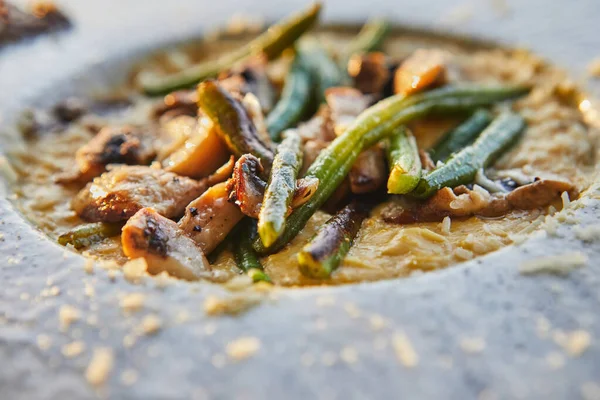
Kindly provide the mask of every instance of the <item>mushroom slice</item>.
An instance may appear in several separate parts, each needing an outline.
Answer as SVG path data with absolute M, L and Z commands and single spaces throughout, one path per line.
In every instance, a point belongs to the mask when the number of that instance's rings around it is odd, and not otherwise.
M 329 106 L 323 103 L 319 108 L 316 114 L 312 118 L 305 122 L 299 124 L 296 130 L 304 142 L 307 142 L 312 140 L 324 142 L 329 142 L 336 138 L 334 130 L 333 122 L 331 118 L 331 110 Z
M 385 160 L 385 156 L 382 149 L 379 145 L 375 145 L 359 154 L 349 173 L 350 185 L 352 193 L 358 194 L 369 193 L 375 191 L 383 185 L 387 179 Z
M 379 146 L 373 146 L 361 153 L 349 172 L 350 188 L 353 193 L 360 194 L 372 192 L 378 189 L 385 181 L 387 177 L 384 154 Z M 371 101 L 371 97 L 363 95 L 360 91 L 353 88 L 343 87 L 328 88 L 325 93 L 327 103 L 331 109 L 331 115 L 335 128 L 336 135 L 341 135 L 369 105 Z
M 548 205 L 559 198 L 563 192 L 567 192 L 571 199 L 575 198 L 578 194 L 576 187 L 571 183 L 565 181 L 549 179 L 538 179 L 532 183 L 516 188 L 506 196 L 511 206 L 516 209 L 531 209 L 540 208 Z
M 143 207 L 151 207 L 160 214 L 168 218 L 175 218 L 183 214 L 187 204 L 206 190 L 206 184 L 159 169 L 143 166 L 117 166 L 93 180 L 75 196 L 71 204 L 74 211 L 82 218 L 91 222 L 115 222 L 127 220 Z
M 211 187 L 198 198 L 193 201 L 187 206 L 184 216 L 178 223 L 180 229 L 186 233 L 206 254 L 209 254 L 218 244 L 224 240 L 227 235 L 233 228 L 244 216 L 244 215 L 236 205 L 229 201 L 229 191 L 227 182 L 223 182 Z
M 266 183 L 260 176 L 264 170 L 259 159 L 250 154 L 246 154 L 239 158 L 235 165 L 232 178 L 229 182 L 229 188 L 231 193 L 230 198 L 241 210 L 245 214 L 253 218 L 258 218 L 264 195 Z
M 193 89 L 188 90 L 181 90 L 170 93 L 163 98 L 163 102 L 154 107 L 152 113 L 154 118 L 166 120 L 181 116 L 196 116 L 198 112 L 197 99 L 197 92 Z
M 144 258 L 148 266 L 147 272 L 153 275 L 166 271 L 170 275 L 187 280 L 195 280 L 205 277 L 210 277 L 210 265 L 201 249 L 178 227 L 176 223 L 162 216 L 151 208 L 141 208 L 126 224 L 122 229 L 121 238 L 124 254 L 131 259 L 138 258 Z
M 446 55 L 443 51 L 435 49 L 418 49 L 402 63 L 395 73 L 394 80 L 394 90 L 396 94 L 403 94 L 407 95 L 424 90 L 445 79 L 446 65 Z
M 74 182 L 86 182 L 105 172 L 107 164 L 148 165 L 156 154 L 153 146 L 154 134 L 143 128 L 128 125 L 121 127 L 104 127 L 88 143 L 76 151 L 76 157 L 77 171 L 72 174 L 68 173 L 58 178 L 59 182 L 65 183 Z
M 347 69 L 349 76 L 353 78 L 355 87 L 363 93 L 374 94 L 383 92 L 390 79 L 390 70 L 384 53 L 378 52 L 372 52 L 370 53 L 353 55 L 349 60 Z
M 200 178 L 208 176 L 225 163 L 229 155 L 229 151 L 217 132 L 217 128 L 209 118 L 205 116 L 201 116 L 198 120 L 183 116 L 177 119 L 179 124 L 188 124 L 189 130 L 189 137 L 174 151 L 166 158 L 162 162 L 163 167 L 168 171 L 194 178 Z M 176 122 L 173 119 L 171 123 Z

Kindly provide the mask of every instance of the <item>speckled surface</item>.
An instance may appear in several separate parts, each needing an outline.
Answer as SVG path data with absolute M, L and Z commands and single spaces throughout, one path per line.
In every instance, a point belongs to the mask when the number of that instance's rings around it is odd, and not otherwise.
M 211 294 L 223 295 L 221 287 L 172 281 L 162 289 L 149 277 L 135 286 L 118 274 L 113 281 L 98 267 L 92 275 L 84 272 L 82 258 L 53 244 L 21 219 L 0 190 L 0 360 L 0 398 L 5 399 L 59 399 L 108 397 L 118 399 L 288 398 L 361 399 L 365 398 L 482 399 L 588 399 L 600 397 L 600 263 L 600 242 L 585 243 L 578 239 L 573 224 L 561 225 L 554 237 L 542 232 L 520 246 L 511 247 L 454 268 L 409 279 L 343 287 L 277 291 L 274 298 L 237 317 L 207 317 L 203 310 L 204 299 Z M 48 103 L 67 93 L 96 90 L 122 79 L 128 59 L 159 43 L 185 38 L 222 23 L 231 13 L 231 1 L 212 3 L 208 9 L 191 0 L 181 0 L 167 6 L 163 2 L 130 0 L 118 8 L 115 0 L 95 2 L 60 1 L 75 19 L 74 31 L 7 49 L 0 54 L 0 122 L 8 125 L 23 105 Z M 373 13 L 384 14 L 400 22 L 440 28 L 525 45 L 569 69 L 577 79 L 589 60 L 600 55 L 600 40 L 595 32 L 600 13 L 598 1 L 508 2 L 508 14 L 495 2 L 450 3 L 439 0 L 423 0 L 420 4 L 352 1 L 326 3 L 328 20 L 351 21 Z M 517 267 L 525 260 L 547 255 L 580 252 L 587 254 L 588 264 L 566 275 L 521 275 Z M 95 347 L 112 347 L 116 362 L 104 387 L 92 389 L 83 375 Z M 235 362 L 225 356 L 226 344 L 244 335 L 259 338 L 262 347 L 250 359 Z M 269 0 L 256 5 L 242 0 L 240 9 L 275 18 L 300 5 L 301 1 L 280 2 Z M 122 343 L 148 313 L 159 315 L 164 325 L 156 334 L 141 336 L 131 348 Z M 412 368 L 400 363 L 392 347 L 392 337 L 400 331 L 408 337 L 419 358 Z M 559 344 L 561 336 L 580 330 L 588 333 L 592 341 L 582 354 L 574 357 Z M 599 224 L 599 201 L 590 198 L 571 218 L 580 226 Z M 125 317 L 119 303 L 124 294 L 144 291 L 147 302 L 140 312 Z M 64 303 L 80 309 L 82 317 L 62 332 L 57 314 Z M 85 342 L 85 351 L 71 359 L 61 354 L 61 346 L 75 340 Z M 136 370 L 137 382 L 131 386 L 121 379 L 126 370 Z M 51 344 L 43 351 L 39 342 Z

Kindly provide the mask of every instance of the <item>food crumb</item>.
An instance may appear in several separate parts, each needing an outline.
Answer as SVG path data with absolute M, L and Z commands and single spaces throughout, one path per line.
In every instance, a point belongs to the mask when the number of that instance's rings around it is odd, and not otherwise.
M 588 63 L 587 68 L 587 72 L 590 77 L 592 77 L 596 78 L 600 77 L 600 57 L 597 57 Z
M 206 314 L 211 316 L 227 314 L 228 315 L 236 315 L 242 313 L 259 304 L 263 299 L 262 295 L 255 293 L 243 293 L 221 298 L 213 295 L 207 297 L 204 303 L 204 310 Z
M 80 319 L 80 314 L 79 310 L 72 306 L 68 305 L 62 305 L 59 311 L 59 320 L 61 331 L 65 331 L 69 328 L 72 323 Z
M 478 337 L 465 337 L 460 340 L 459 344 L 463 351 L 473 354 L 480 353 L 485 349 L 485 339 Z
M 417 366 L 419 361 L 418 356 L 413 346 L 408 337 L 405 333 L 401 332 L 396 332 L 392 338 L 392 345 L 394 349 L 397 359 L 406 367 L 411 368 Z
M 114 356 L 111 348 L 103 347 L 95 348 L 90 362 L 86 370 L 85 375 L 87 380 L 91 385 L 96 386 L 102 385 L 108 378 L 112 370 L 114 362 Z
M 62 354 L 67 358 L 72 358 L 77 356 L 81 354 L 85 349 L 85 345 L 83 342 L 79 341 L 75 341 L 70 343 L 63 346 L 61 350 Z
M 86 282 L 84 284 L 84 294 L 88 297 L 94 297 L 95 295 L 95 289 L 90 283 Z
M 226 358 L 224 354 L 216 353 L 218 354 L 214 354 L 211 358 L 211 363 L 212 363 L 214 367 L 219 369 L 224 367 L 226 363 Z
M 383 329 L 384 329 L 387 324 L 387 322 L 382 316 L 377 314 L 374 314 L 369 317 L 369 321 L 371 328 L 375 331 L 379 331 Z
M 141 324 L 141 331 L 145 334 L 149 335 L 157 333 L 162 327 L 162 320 L 157 315 L 153 314 L 149 314 L 144 317 Z
M 125 279 L 132 283 L 137 283 L 146 275 L 146 271 L 148 266 L 144 258 L 138 258 L 126 262 L 123 266 L 123 271 Z
M 36 339 L 38 347 L 40 350 L 44 351 L 48 350 L 51 346 L 52 345 L 52 341 L 51 337 L 45 334 L 39 334 Z
M 340 356 L 341 360 L 342 360 L 348 364 L 356 364 L 358 360 L 358 354 L 355 348 L 347 346 L 341 349 Z
M 137 340 L 137 336 L 132 334 L 127 334 L 129 335 L 125 335 L 123 339 L 123 346 L 126 348 L 130 348 L 134 346 Z
M 588 261 L 588 257 L 584 254 L 580 252 L 570 252 L 564 254 L 538 258 L 522 263 L 519 267 L 519 273 L 524 274 L 553 273 L 553 274 L 566 275 L 573 269 L 584 266 Z
M 553 333 L 553 338 L 556 343 L 565 349 L 568 354 L 573 357 L 577 357 L 583 354 L 589 347 L 591 343 L 591 336 L 589 332 L 584 330 L 576 330 L 568 333 L 558 330 Z
M 239 361 L 246 359 L 255 355 L 259 351 L 261 344 L 260 340 L 255 337 L 241 337 L 227 344 L 226 348 L 226 352 L 229 357 L 234 360 Z
M 123 297 L 120 303 L 121 307 L 125 313 L 134 313 L 142 309 L 144 305 L 145 301 L 145 295 L 142 293 L 130 293 Z
M 564 357 L 561 353 L 557 352 L 551 352 L 545 358 L 548 365 L 553 369 L 558 369 L 563 367 L 565 363 L 565 361 Z
M 360 310 L 355 304 L 351 303 L 347 303 L 344 305 L 344 309 L 351 318 L 358 318 L 362 315 Z
M 451 221 L 450 217 L 446 216 L 442 221 L 441 225 L 441 229 L 442 233 L 447 234 L 451 233 L 450 232 L 451 226 Z
M 136 383 L 139 377 L 139 375 L 138 371 L 134 369 L 129 368 L 124 370 L 121 374 L 120 378 L 122 383 L 127 386 L 130 386 Z
M 84 271 L 88 274 L 93 274 L 94 270 L 94 260 L 90 258 L 86 258 L 84 265 Z
M 582 384 L 581 389 L 580 389 L 583 400 L 600 400 L 600 384 L 596 382 L 589 381 Z
M 592 242 L 600 239 L 600 224 L 593 225 L 589 225 L 585 227 L 575 227 L 575 234 L 578 239 L 585 242 Z

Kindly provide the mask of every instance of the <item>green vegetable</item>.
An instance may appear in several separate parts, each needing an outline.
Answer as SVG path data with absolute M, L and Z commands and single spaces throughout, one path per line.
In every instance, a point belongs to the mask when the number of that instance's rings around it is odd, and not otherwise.
M 258 255 L 257 255 L 252 246 L 252 242 L 257 236 L 256 221 L 247 217 L 238 226 L 236 234 L 235 243 L 231 246 L 232 248 L 234 259 L 238 268 L 247 273 L 251 276 L 254 282 L 261 281 L 271 281 L 267 274 L 264 271 Z
M 262 164 L 268 169 L 273 159 L 273 152 L 269 145 L 263 141 L 256 130 L 255 126 L 243 105 L 215 81 L 211 80 L 200 83 L 198 87 L 198 102 L 203 111 L 218 127 L 218 132 L 227 145 L 231 152 L 238 157 L 240 157 L 245 154 L 251 154 L 260 159 Z
M 319 231 L 303 249 L 297 255 L 300 266 L 300 270 L 304 275 L 314 278 L 328 278 L 331 274 L 333 270 L 337 268 L 348 252 L 356 235 L 360 228 L 362 222 L 368 214 L 365 206 L 356 203 L 352 203 L 343 208 L 327 221 Z
M 269 114 L 266 119 L 267 130 L 274 141 L 279 141 L 281 133 L 286 129 L 295 125 L 304 115 L 310 103 L 311 89 L 313 82 L 313 78 L 309 67 L 302 53 L 296 53 L 296 56 L 285 81 L 281 96 L 274 108 Z
M 489 125 L 493 118 L 492 114 L 488 111 L 484 109 L 479 109 L 468 119 L 463 123 L 454 129 L 447 132 L 437 144 L 433 148 L 429 150 L 429 154 L 434 162 L 440 161 L 444 161 L 454 153 L 462 149 L 473 142 L 482 131 Z
M 487 167 L 516 142 L 523 132 L 526 126 L 524 119 L 520 115 L 510 112 L 505 112 L 499 116 L 486 128 L 472 145 L 455 154 L 442 166 L 434 170 L 422 178 L 412 195 L 419 198 L 427 198 L 443 187 L 454 187 L 472 182 L 478 170 Z
M 203 62 L 171 75 L 141 82 L 144 92 L 149 95 L 161 95 L 176 90 L 189 87 L 205 79 L 213 77 L 222 71 L 229 69 L 243 60 L 257 54 L 264 53 L 271 59 L 278 57 L 283 50 L 292 46 L 297 39 L 310 29 L 318 18 L 321 8 L 321 3 L 316 3 L 301 13 L 295 14 L 280 22 L 270 27 L 262 34 L 242 47 L 216 60 Z
M 361 30 L 348 46 L 346 50 L 346 56 L 344 61 L 347 65 L 347 61 L 353 54 L 360 53 L 364 53 L 374 51 L 379 49 L 390 30 L 390 26 L 388 22 L 382 19 L 374 19 L 369 21 L 363 26 Z
M 296 179 L 303 160 L 303 155 L 300 136 L 292 130 L 289 130 L 284 133 L 284 139 L 278 147 L 273 163 L 268 183 L 259 215 L 258 222 L 258 233 L 263 244 L 268 247 L 279 237 L 285 226 L 285 221 L 290 209 L 296 190 Z
M 101 241 L 106 238 L 117 236 L 121 233 L 122 223 L 92 223 L 90 224 L 81 225 L 59 236 L 58 243 L 64 246 L 69 244 L 73 245 L 75 249 L 79 249 L 84 248 Z
M 297 235 L 311 217 L 327 200 L 343 180 L 361 151 L 391 134 L 395 128 L 410 121 L 431 114 L 448 114 L 470 110 L 474 108 L 517 97 L 527 93 L 529 89 L 521 86 L 484 86 L 462 85 L 442 88 L 409 96 L 397 95 L 381 101 L 363 112 L 347 130 L 322 151 L 304 176 L 318 178 L 320 182 L 316 192 L 310 200 L 296 210 L 288 217 L 284 231 L 273 245 L 266 249 L 260 241 L 254 241 L 254 247 L 259 254 L 271 253 L 279 250 Z
M 399 126 L 391 135 L 387 148 L 388 161 L 390 168 L 390 173 L 387 185 L 388 193 L 395 194 L 404 194 L 413 190 L 417 185 L 421 176 L 421 163 L 418 148 L 415 140 L 413 136 L 404 126 Z
M 318 102 L 325 102 L 325 90 L 331 87 L 343 86 L 349 83 L 349 80 L 345 74 L 327 53 L 327 52 L 319 43 L 315 38 L 311 40 L 303 40 L 299 45 L 299 50 L 302 54 L 316 82 L 316 95 Z

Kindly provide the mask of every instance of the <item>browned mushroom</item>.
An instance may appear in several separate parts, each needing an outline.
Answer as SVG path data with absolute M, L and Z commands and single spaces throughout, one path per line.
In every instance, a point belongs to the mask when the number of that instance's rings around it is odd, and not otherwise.
M 151 207 L 160 214 L 168 218 L 174 218 L 182 215 L 187 204 L 206 190 L 206 184 L 159 169 L 142 166 L 119 166 L 113 168 L 96 178 L 78 193 L 72 201 L 71 206 L 80 217 L 90 222 L 114 222 L 127 220 L 143 207 Z
M 126 224 L 122 229 L 121 238 L 124 254 L 131 259 L 144 258 L 147 264 L 147 272 L 154 275 L 164 271 L 173 276 L 188 280 L 196 280 L 203 277 L 210 277 L 210 265 L 201 249 L 178 227 L 176 223 L 162 216 L 151 208 L 141 208 Z

